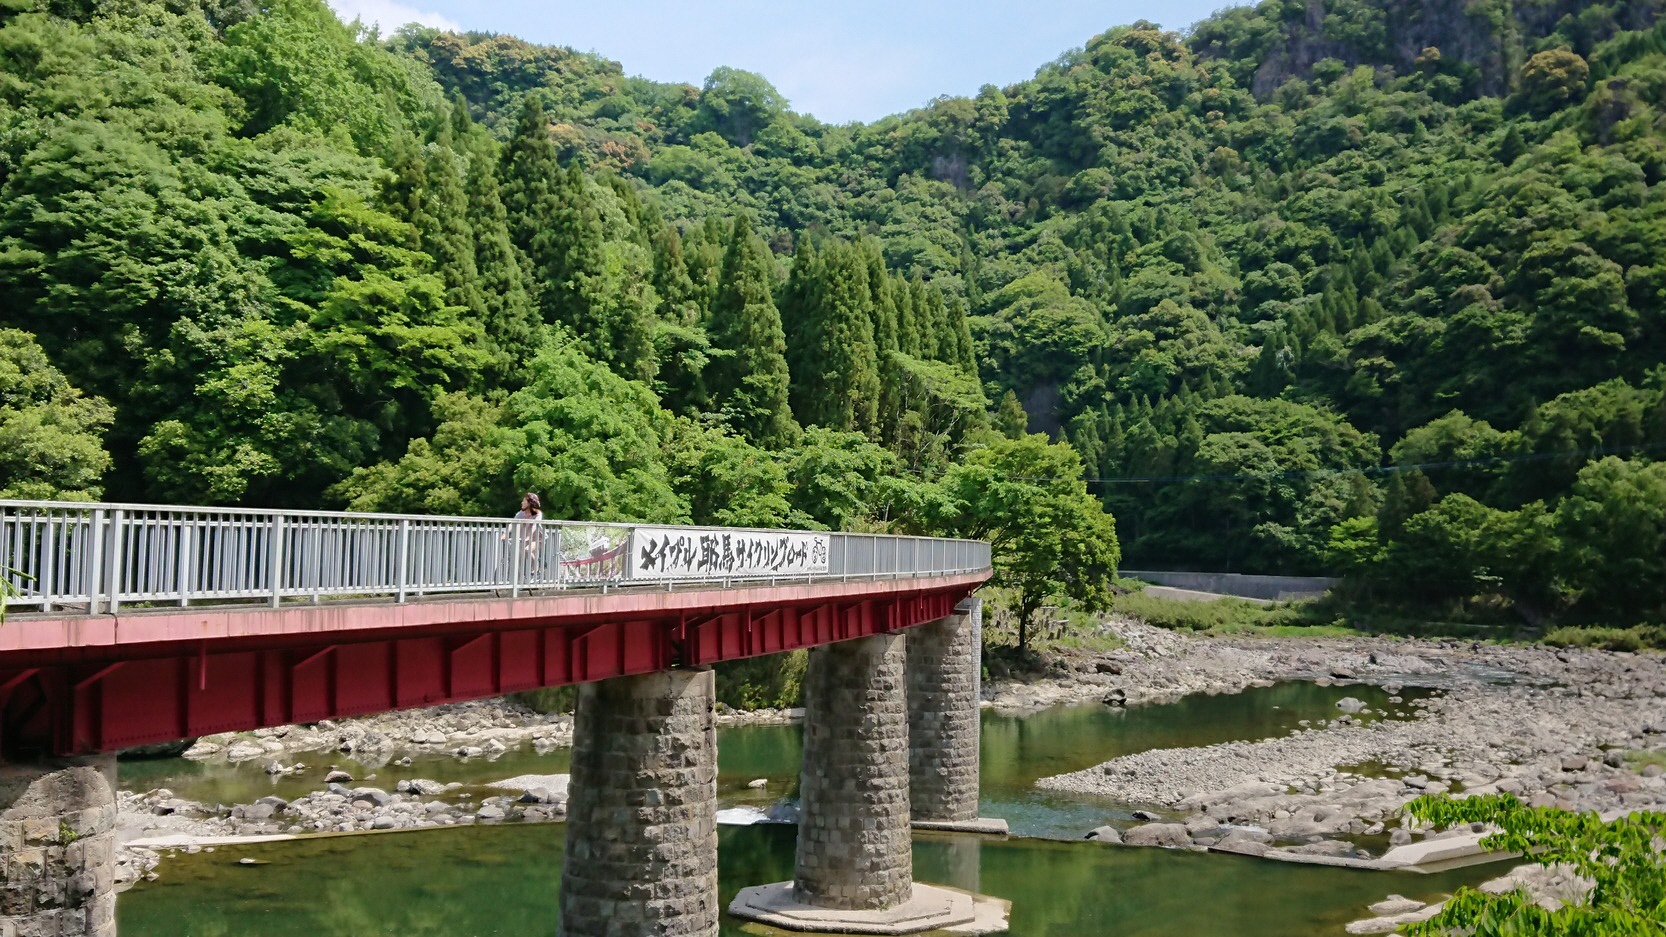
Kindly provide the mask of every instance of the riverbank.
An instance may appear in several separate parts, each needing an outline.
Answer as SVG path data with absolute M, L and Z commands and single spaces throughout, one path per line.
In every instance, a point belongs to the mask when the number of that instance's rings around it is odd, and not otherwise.
M 1264 639 L 1200 638 L 1123 622 L 1112 624 L 1129 647 L 1109 654 L 1060 661 L 1055 674 L 1030 685 L 1006 684 L 993 692 L 993 705 L 1016 707 L 1098 698 L 1116 706 L 1163 701 L 1191 693 L 1230 693 L 1271 679 L 1372 683 L 1394 692 L 1404 686 L 1439 687 L 1441 695 L 1413 701 L 1415 719 L 1369 721 L 1370 710 L 1338 711 L 1333 719 L 1306 725 L 1284 737 L 1134 753 L 1076 772 L 1044 778 L 1038 786 L 1153 807 L 1184 823 L 1197 845 L 1216 845 L 1230 826 L 1263 826 L 1274 841 L 1298 841 L 1341 834 L 1375 835 L 1409 799 L 1423 793 L 1505 791 L 1538 805 L 1603 812 L 1666 805 L 1666 784 L 1657 765 L 1628 762 L 1626 753 L 1666 748 L 1666 662 L 1660 655 L 1375 638 Z
M 118 791 L 117 882 L 124 889 L 142 878 L 153 878 L 163 855 L 174 851 L 193 852 L 288 836 L 438 828 L 481 823 L 550 822 L 566 817 L 566 774 L 523 774 L 493 778 L 490 764 L 524 764 L 526 758 L 505 758 L 516 752 L 555 756 L 572 746 L 572 716 L 540 713 L 513 698 L 500 698 L 357 718 L 202 737 L 184 753 L 187 760 L 206 765 L 240 766 L 300 790 L 292 796 L 266 795 L 236 803 L 208 802 L 177 796 L 168 787 Z M 720 706 L 719 727 L 784 725 L 801 720 L 802 710 L 732 711 Z M 470 776 L 468 781 L 437 781 L 421 775 L 434 769 L 436 762 L 457 764 L 448 774 Z

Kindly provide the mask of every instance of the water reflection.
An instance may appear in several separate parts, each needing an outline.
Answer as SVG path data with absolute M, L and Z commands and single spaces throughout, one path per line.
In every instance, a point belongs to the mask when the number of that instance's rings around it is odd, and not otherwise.
M 431 830 L 414 833 L 321 837 L 171 858 L 161 867 L 162 878 L 124 894 L 119 904 L 122 937 L 406 937 L 523 937 L 553 934 L 564 828 L 558 824 Z M 1000 896 L 1013 902 L 1012 934 L 1036 937 L 1114 934 L 1119 937 L 1278 937 L 1341 934 L 1341 925 L 1390 892 L 1428 899 L 1488 876 L 1482 868 L 1424 877 L 1294 865 L 1243 858 L 1037 839 L 990 840 L 943 834 L 921 834 L 915 841 L 916 879 Z M 1291 683 L 1225 696 L 1197 696 L 1170 705 L 1117 709 L 1096 704 L 1017 715 L 985 713 L 982 726 L 982 814 L 1007 818 L 1015 833 L 1074 840 L 1087 830 L 1128 814 L 1126 805 L 1035 790 L 1034 780 L 1143 750 L 1285 735 L 1301 723 L 1336 717 L 1335 701 L 1351 695 L 1391 718 L 1408 716 L 1415 689 L 1396 707 L 1376 686 L 1330 687 Z M 795 793 L 803 746 L 797 726 L 730 728 L 719 732 L 720 801 L 761 805 Z M 247 802 L 268 792 L 291 797 L 319 786 L 316 778 L 269 780 L 257 765 L 172 761 L 121 765 L 123 787 L 169 786 L 182 796 L 214 802 Z M 787 824 L 723 828 L 720 833 L 720 890 L 725 906 L 740 887 L 791 878 L 796 828 Z M 379 766 L 377 785 L 392 788 L 398 778 L 419 777 L 472 784 L 516 774 L 566 771 L 568 751 L 539 754 L 524 748 L 490 762 L 423 755 L 411 767 Z M 752 933 L 726 918 L 722 935 Z M 239 866 L 242 856 L 267 860 L 270 865 Z M 746 786 L 757 777 L 767 780 L 763 791 Z M 301 759 L 324 764 L 330 752 Z
M 428 937 L 536 937 L 554 934 L 564 826 L 556 824 L 323 838 L 229 849 L 169 860 L 159 880 L 124 894 L 119 905 L 122 937 Z M 1487 874 L 1477 869 L 1427 876 L 1301 866 L 1238 857 L 1039 840 L 985 840 L 953 835 L 920 836 L 915 843 L 915 878 L 1000 896 L 1013 902 L 1011 933 L 1023 937 L 1079 937 L 1103 934 L 1124 937 L 1285 937 L 1341 933 L 1341 925 L 1390 892 L 1431 899 Z M 727 827 L 720 834 L 720 891 L 725 906 L 740 887 L 791 877 L 795 828 L 790 826 Z M 720 934 L 736 937 L 747 932 L 741 922 L 725 919 Z M 238 866 L 244 855 L 270 861 L 270 865 Z

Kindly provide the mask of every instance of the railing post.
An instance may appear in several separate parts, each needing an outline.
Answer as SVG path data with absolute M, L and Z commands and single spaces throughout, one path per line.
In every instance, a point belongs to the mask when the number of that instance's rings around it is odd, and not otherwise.
M 112 511 L 107 521 L 104 572 L 104 589 L 108 599 L 108 611 L 112 614 L 119 612 L 121 580 L 123 569 L 122 555 L 123 545 L 123 523 L 125 511 L 119 508 Z
M 270 608 L 280 607 L 282 597 L 283 545 L 283 535 L 284 527 L 282 514 L 274 514 L 269 529 L 269 556 L 271 595 L 269 601 Z
M 407 599 L 408 576 L 409 539 L 410 525 L 409 520 L 401 518 L 399 525 L 397 556 L 397 590 L 396 601 L 403 604 Z
M 56 573 L 58 566 L 55 544 L 57 525 L 49 511 L 37 516 L 43 519 L 42 543 L 37 564 L 41 574 L 37 586 L 42 598 L 41 612 L 49 612 L 53 610 L 53 596 L 58 586 Z
M 513 526 L 513 534 L 507 541 L 509 545 L 510 585 L 511 598 L 518 598 L 520 587 L 520 570 L 522 562 L 523 540 L 522 521 L 516 520 L 511 522 Z
M 192 542 L 193 528 L 188 518 L 181 518 L 178 546 L 179 551 L 176 574 L 177 586 L 179 593 L 178 606 L 188 607 L 190 586 L 194 579 L 193 575 L 195 554 Z

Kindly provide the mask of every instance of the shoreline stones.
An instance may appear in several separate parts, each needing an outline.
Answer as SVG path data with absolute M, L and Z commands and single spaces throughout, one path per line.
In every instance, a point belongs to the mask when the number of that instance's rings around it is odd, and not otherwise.
M 352 788 L 338 781 L 289 801 L 272 795 L 229 808 L 176 798 L 167 788 L 141 794 L 118 792 L 117 860 L 115 877 L 118 888 L 125 889 L 141 878 L 154 881 L 157 866 L 164 855 L 177 849 L 190 853 L 201 851 L 195 840 L 235 837 L 289 836 L 323 833 L 408 830 L 476 823 L 549 822 L 565 818 L 567 775 L 526 775 L 481 786 L 498 787 L 508 793 L 475 801 L 457 782 L 445 784 L 422 778 L 399 780 L 393 793 L 371 786 Z M 130 842 L 174 839 L 179 845 L 134 848 Z
M 1392 866 L 1372 854 L 1425 841 L 1409 853 L 1434 856 L 1472 852 L 1481 828 L 1425 829 L 1403 813 L 1403 806 L 1420 795 L 1448 792 L 1460 797 L 1503 791 L 1534 805 L 1613 815 L 1666 808 L 1666 781 L 1659 766 L 1628 761 L 1626 752 L 1666 749 L 1657 729 L 1666 719 L 1666 657 L 1590 651 L 1371 638 L 1254 641 L 1157 634 L 1136 622 L 1112 622 L 1129 647 L 1115 652 L 1120 678 L 1114 687 L 1096 661 L 1067 660 L 1045 681 L 986 689 L 986 705 L 1022 709 L 1033 703 L 1099 699 L 1113 705 L 1167 702 L 1174 694 L 1236 692 L 1262 681 L 1376 682 L 1393 698 L 1415 685 L 1439 688 L 1440 696 L 1413 700 L 1411 718 L 1362 720 L 1371 710 L 1355 696 L 1337 702 L 1337 719 L 1304 721 L 1288 736 L 1134 753 L 1080 771 L 1041 779 L 1037 787 L 1168 809 L 1179 821 L 1095 829 L 1086 838 L 1174 848 L 1204 848 L 1297 861 L 1379 868 Z M 1547 909 L 1580 898 L 1579 883 L 1537 866 L 1523 866 L 1483 888 L 1527 887 Z M 1394 896 L 1348 927 L 1348 933 L 1388 933 L 1441 910 Z M 1142 809 L 1135 819 L 1157 818 Z

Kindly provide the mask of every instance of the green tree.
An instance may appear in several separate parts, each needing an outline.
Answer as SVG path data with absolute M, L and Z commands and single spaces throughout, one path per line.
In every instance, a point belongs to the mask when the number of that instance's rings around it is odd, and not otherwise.
M 688 505 L 692 524 L 768 528 L 802 525 L 787 500 L 790 486 L 781 458 L 718 429 L 703 427 L 692 421 L 677 421 L 666 443 L 666 461 L 672 487 Z
M 651 380 L 655 370 L 651 341 L 651 320 L 659 305 L 651 284 L 651 257 L 637 245 L 607 242 L 598 195 L 577 165 L 561 168 L 549 130 L 548 119 L 536 97 L 529 97 L 503 154 L 502 195 L 514 242 L 526 259 L 534 296 L 546 325 L 565 325 L 580 339 L 587 354 L 634 378 Z
M 575 339 L 557 334 L 529 364 L 529 384 L 499 403 L 465 395 L 443 397 L 436 408 L 441 423 L 432 437 L 415 439 L 400 459 L 360 469 L 331 492 L 358 510 L 435 510 L 466 514 L 506 513 L 516 504 L 515 492 L 539 492 L 547 516 L 553 519 L 674 523 L 688 521 L 688 504 L 673 490 L 662 450 L 673 421 L 642 384 L 626 380 L 584 355 Z
M 941 493 L 928 502 L 916 522 L 947 535 L 990 540 L 993 546 L 994 584 L 1013 589 L 1018 596 L 1019 650 L 1027 649 L 1030 621 L 1036 611 L 1053 597 L 1067 597 L 1088 610 L 1100 610 L 1109 603 L 1110 587 L 1120 556 L 1114 521 L 1083 484 L 1081 460 L 1067 443 L 1049 443 L 1043 434 L 1002 441 L 969 454 L 963 463 L 951 467 L 939 483 Z
M 51 363 L 30 334 L 14 329 L 0 329 L 0 498 L 47 500 L 97 500 L 102 494 L 101 479 L 112 463 L 103 446 L 103 435 L 114 419 L 114 409 L 100 398 L 82 395 Z
M 896 456 L 861 434 L 812 426 L 805 429 L 797 444 L 783 454 L 790 490 L 787 497 L 797 515 L 810 519 L 806 526 L 840 530 L 863 529 L 861 525 L 873 516 L 884 495 L 884 481 L 896 474 Z
M 1582 57 L 1566 49 L 1551 49 L 1536 53 L 1524 64 L 1521 74 L 1521 93 L 1527 106 L 1535 113 L 1543 115 L 1580 100 L 1584 97 L 1590 73 L 1589 65 Z
M 709 332 L 715 351 L 707 371 L 706 388 L 737 431 L 751 443 L 778 449 L 791 441 L 797 429 L 788 406 L 789 376 L 786 359 L 786 343 L 779 313 L 773 300 L 774 264 L 765 245 L 753 233 L 744 214 L 735 220 L 720 272 L 718 293 L 712 305 Z
M 791 321 L 792 411 L 802 422 L 842 431 L 875 432 L 879 410 L 880 385 L 866 266 L 857 248 L 837 242 L 819 250 L 805 243 L 795 261 L 785 295 L 791 310 L 783 319 Z
M 708 76 L 701 91 L 694 129 L 714 130 L 735 146 L 748 146 L 760 132 L 784 116 L 788 103 L 773 86 L 760 75 L 735 68 L 719 67 Z
M 1666 612 L 1666 462 L 1629 461 L 1610 456 L 1583 467 L 1568 496 L 1559 503 L 1555 521 L 1567 548 L 1561 557 L 1574 599 L 1587 609 L 1630 616 L 1651 616 Z
M 1011 439 L 1019 439 L 1026 435 L 1028 430 L 1028 417 L 1015 392 L 1009 388 L 1002 397 L 995 421 L 996 427 Z

